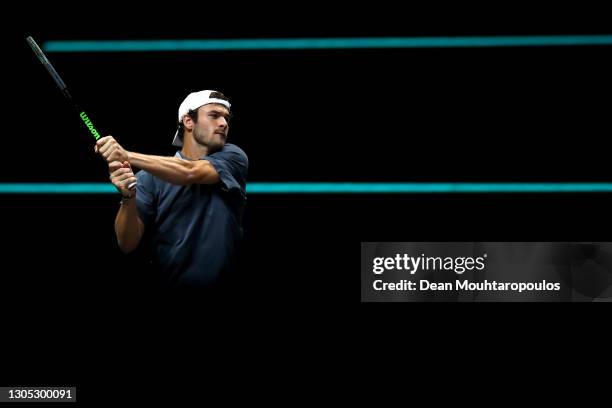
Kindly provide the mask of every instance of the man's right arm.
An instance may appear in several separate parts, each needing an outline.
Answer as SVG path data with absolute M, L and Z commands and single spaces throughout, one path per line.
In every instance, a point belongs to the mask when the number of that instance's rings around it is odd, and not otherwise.
M 136 179 L 128 162 L 113 162 L 109 164 L 110 176 L 111 181 L 124 197 L 115 220 L 115 231 L 119 247 L 125 253 L 129 253 L 137 248 L 141 240 L 144 233 L 144 224 L 138 214 L 135 195 L 137 191 L 126 188 L 137 180 Z

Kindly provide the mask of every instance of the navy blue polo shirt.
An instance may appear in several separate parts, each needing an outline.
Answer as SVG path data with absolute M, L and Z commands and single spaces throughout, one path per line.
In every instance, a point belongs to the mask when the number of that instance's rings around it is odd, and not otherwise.
M 212 185 L 203 184 L 177 185 L 164 181 L 143 170 L 135 174 L 138 180 L 136 199 L 139 216 L 145 225 L 145 241 L 152 252 L 153 260 L 161 270 L 171 285 L 196 287 L 213 285 L 222 273 L 229 269 L 243 235 L 242 218 L 246 201 L 246 180 L 249 160 L 243 150 L 232 144 L 225 144 L 221 150 L 201 158 L 210 162 L 219 174 L 220 182 Z M 175 156 L 185 159 L 179 150 Z

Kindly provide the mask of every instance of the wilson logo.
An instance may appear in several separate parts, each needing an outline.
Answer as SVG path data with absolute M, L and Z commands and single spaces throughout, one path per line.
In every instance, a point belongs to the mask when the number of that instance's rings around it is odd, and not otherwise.
M 86 112 L 81 112 L 80 115 L 81 118 L 89 130 L 90 132 L 95 138 L 97 141 L 100 137 L 100 136 L 98 132 L 93 125 L 91 121 L 85 113 Z

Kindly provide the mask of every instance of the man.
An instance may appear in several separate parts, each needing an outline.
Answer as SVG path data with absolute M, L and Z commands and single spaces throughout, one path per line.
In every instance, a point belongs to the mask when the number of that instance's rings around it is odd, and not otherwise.
M 110 135 L 98 140 L 95 150 L 108 162 L 111 181 L 124 195 L 115 222 L 115 230 L 119 246 L 125 254 L 138 248 L 144 236 L 150 245 L 154 262 L 172 286 L 187 287 L 212 287 L 232 266 L 242 234 L 242 217 L 246 200 L 246 181 L 248 162 L 246 154 L 237 146 L 227 143 L 231 104 L 221 92 L 207 90 L 189 94 L 180 106 L 178 113 L 178 128 L 172 144 L 182 149 L 172 157 L 156 156 L 127 151 Z M 142 169 L 134 177 L 132 166 Z M 136 189 L 129 188 L 137 181 Z

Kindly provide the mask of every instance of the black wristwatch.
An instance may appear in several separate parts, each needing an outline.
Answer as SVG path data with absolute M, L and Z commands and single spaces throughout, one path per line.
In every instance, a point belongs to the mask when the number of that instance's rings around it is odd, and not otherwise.
M 120 202 L 122 204 L 126 201 L 130 201 L 134 196 L 134 195 L 130 193 L 129 195 L 123 195 L 122 193 L 122 198 Z

